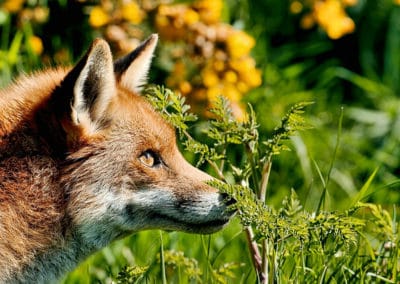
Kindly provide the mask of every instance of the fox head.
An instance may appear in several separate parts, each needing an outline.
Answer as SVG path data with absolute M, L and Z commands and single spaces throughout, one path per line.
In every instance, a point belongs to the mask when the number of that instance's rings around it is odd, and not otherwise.
M 66 210 L 69 221 L 83 238 L 97 242 L 96 246 L 102 246 L 114 239 L 139 230 L 152 229 L 177 230 L 196 233 L 212 233 L 222 228 L 228 221 L 232 214 L 227 208 L 225 197 L 204 182 L 212 178 L 188 163 L 179 151 L 176 142 L 174 129 L 155 112 L 146 100 L 138 95 L 145 80 L 158 39 L 157 35 L 152 35 L 135 50 L 126 56 L 114 62 L 108 44 L 100 38 L 94 41 L 86 54 L 68 74 L 56 89 L 52 103 L 64 133 L 68 155 L 65 159 L 61 175 L 61 182 L 67 193 L 68 203 Z

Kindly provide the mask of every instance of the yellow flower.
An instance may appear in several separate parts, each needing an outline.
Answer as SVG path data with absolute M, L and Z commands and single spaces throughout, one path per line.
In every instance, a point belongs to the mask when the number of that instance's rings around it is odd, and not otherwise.
M 15 13 L 21 10 L 25 1 L 26 0 L 7 0 L 2 4 L 2 8 L 10 13 Z
M 342 17 L 344 18 L 340 18 L 336 19 L 335 24 L 332 24 L 327 27 L 327 33 L 329 37 L 333 39 L 337 39 L 341 37 L 346 34 L 351 33 L 355 30 L 355 25 L 352 19 L 348 17 Z
M 341 2 L 337 0 L 327 0 L 322 2 L 320 1 L 315 4 L 314 9 L 315 16 L 318 23 L 327 33 L 329 37 L 333 39 L 337 39 L 341 37 L 346 34 L 353 32 L 355 28 L 355 25 L 352 19 L 348 17 Z
M 138 24 L 142 22 L 144 15 L 143 11 L 142 11 L 137 3 L 133 2 L 128 2 L 130 3 L 123 4 L 121 8 L 122 16 L 124 19 L 134 24 Z
M 191 92 L 192 91 L 192 87 L 190 83 L 188 81 L 184 81 L 179 83 L 179 89 L 182 94 L 185 95 Z
M 250 88 L 245 82 L 241 81 L 239 81 L 236 85 L 238 90 L 242 93 L 244 94 L 248 92 Z
M 225 65 L 224 61 L 220 60 L 215 60 L 213 63 L 213 67 L 216 71 L 220 72 L 224 70 L 225 69 Z
M 400 5 L 400 0 L 394 0 L 394 3 L 398 5 Z
M 170 22 L 167 16 L 161 15 L 162 14 L 157 14 L 155 18 L 155 24 L 157 28 L 162 28 L 167 27 L 170 23 Z
M 292 14 L 298 14 L 302 11 L 303 7 L 303 4 L 299 1 L 293 1 L 290 5 L 289 9 Z
M 208 88 L 206 92 L 208 101 L 210 101 L 211 102 L 216 100 L 218 96 L 223 95 L 223 89 L 221 85 L 217 85 L 210 88 Z
M 225 83 L 222 88 L 222 95 L 234 102 L 239 102 L 242 96 L 241 92 L 238 91 L 238 90 L 233 84 Z
M 250 56 L 246 56 L 239 59 L 233 59 L 229 61 L 229 64 L 231 68 L 240 74 L 249 72 L 249 70 L 255 69 L 256 64 L 255 60 L 251 57 Z
M 223 8 L 223 4 L 222 0 L 200 0 L 193 3 L 193 7 L 198 11 L 200 18 L 204 23 L 208 24 L 212 24 L 216 23 L 220 20 L 222 8 Z
M 192 9 L 188 9 L 184 12 L 183 19 L 184 17 L 184 22 L 188 25 L 194 24 L 195 23 L 199 21 L 199 14 Z
M 39 23 L 43 23 L 47 21 L 49 14 L 49 8 L 45 7 L 44 7 L 39 6 L 33 9 L 33 18 L 35 21 Z
M 228 51 L 231 56 L 231 57 L 238 58 L 248 54 L 255 44 L 255 41 L 253 37 L 242 31 L 236 31 L 229 35 L 226 42 Z
M 91 10 L 89 18 L 89 22 L 92 27 L 97 28 L 106 25 L 110 20 L 110 18 L 106 12 L 103 8 L 99 6 L 96 6 Z
M 260 86 L 262 82 L 261 75 L 261 71 L 257 69 L 252 69 L 245 73 L 246 72 L 241 73 L 241 77 L 240 77 L 243 82 L 250 87 L 253 88 Z
M 203 70 L 202 74 L 203 84 L 207 87 L 211 87 L 217 85 L 219 82 L 219 78 L 217 74 L 212 70 L 207 68 Z
M 315 24 L 315 19 L 312 13 L 307 13 L 309 14 L 304 15 L 301 20 L 300 24 L 301 28 L 305 29 L 309 29 L 313 27 Z
M 42 41 L 39 37 L 35 36 L 31 36 L 29 39 L 29 44 L 34 54 L 38 55 L 42 54 L 43 50 L 43 45 Z
M 229 70 L 224 73 L 224 80 L 227 82 L 231 83 L 235 83 L 237 82 L 238 78 L 237 74 L 233 71 L 231 70 Z

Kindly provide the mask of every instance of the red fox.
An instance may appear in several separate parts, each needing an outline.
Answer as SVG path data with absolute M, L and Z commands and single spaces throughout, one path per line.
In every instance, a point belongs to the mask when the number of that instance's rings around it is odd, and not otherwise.
M 177 230 L 196 233 L 212 233 L 222 228 L 229 220 L 232 214 L 225 196 L 204 182 L 212 178 L 185 161 L 176 144 L 174 129 L 157 114 L 145 99 L 138 95 L 145 81 L 158 39 L 157 35 L 152 35 L 130 54 L 114 62 L 108 45 L 103 39 L 96 39 L 82 58 L 73 68 L 51 69 L 18 79 L 15 83 L 0 92 L 0 283 L 46 283 L 56 281 L 89 255 L 115 240 L 141 230 L 154 229 Z

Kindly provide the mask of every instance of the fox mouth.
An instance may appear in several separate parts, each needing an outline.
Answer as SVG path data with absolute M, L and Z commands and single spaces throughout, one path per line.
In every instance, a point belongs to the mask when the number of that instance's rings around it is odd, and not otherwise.
M 235 209 L 231 205 L 234 201 L 230 200 L 226 201 L 226 196 L 216 193 L 203 194 L 202 196 L 195 196 L 183 198 L 179 198 L 169 191 L 156 189 L 135 191 L 135 198 L 130 203 L 126 204 L 125 209 L 129 222 L 136 230 L 141 229 L 156 229 L 182 231 L 191 233 L 208 234 L 221 230 L 229 221 L 235 213 Z M 135 222 L 141 224 L 135 226 Z
M 210 234 L 216 232 L 220 230 L 230 221 L 230 217 L 226 217 L 202 222 L 191 221 L 177 218 L 172 216 L 156 213 L 154 213 L 153 216 L 154 219 L 161 220 L 167 224 L 163 229 L 170 230 L 177 230 L 192 233 Z

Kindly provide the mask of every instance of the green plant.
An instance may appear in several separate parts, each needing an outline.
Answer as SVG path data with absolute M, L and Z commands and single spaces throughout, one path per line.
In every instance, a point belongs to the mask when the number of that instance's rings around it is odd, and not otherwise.
M 192 122 L 196 118 L 189 114 L 183 98 L 162 87 L 152 87 L 147 90 L 148 97 L 156 109 L 177 128 L 187 150 L 198 154 L 201 163 L 206 162 L 210 164 L 220 179 L 227 183 L 212 180 L 211 184 L 238 201 L 230 207 L 236 210 L 246 236 L 258 281 L 262 283 L 286 283 L 295 279 L 301 283 L 328 283 L 333 280 L 337 282 L 357 282 L 361 280 L 376 279 L 393 283 L 399 280 L 397 275 L 398 237 L 398 228 L 395 218 L 391 218 L 389 213 L 380 206 L 361 202 L 375 174 L 372 175 L 348 209 L 342 212 L 329 212 L 324 209 L 325 187 L 316 211 L 308 212 L 304 210 L 294 190 L 282 201 L 282 205 L 277 209 L 265 204 L 269 174 L 271 170 L 273 157 L 289 149 L 283 142 L 297 131 L 310 128 L 303 117 L 303 109 L 311 103 L 306 102 L 294 105 L 283 118 L 280 126 L 276 128 L 271 138 L 260 142 L 255 115 L 250 106 L 250 113 L 245 123 L 235 120 L 225 99 L 220 97 L 211 111 L 213 117 L 206 132 L 208 138 L 212 141 L 211 145 L 205 145 L 195 140 L 188 132 L 187 122 Z M 240 144 L 246 154 L 238 163 L 228 157 L 229 149 Z M 383 269 L 382 265 L 383 257 L 386 261 Z M 371 226 L 366 226 L 368 222 L 373 222 Z

